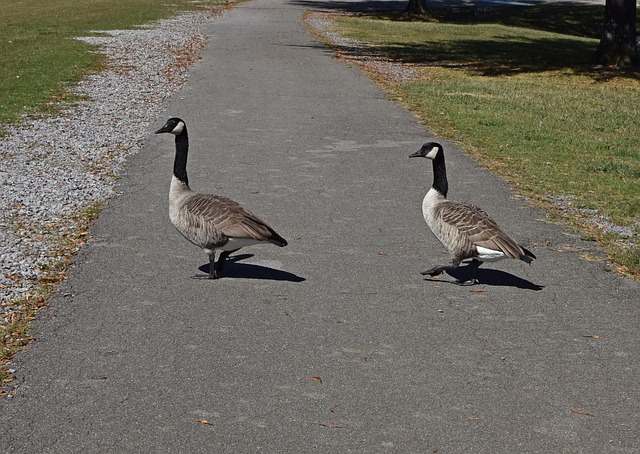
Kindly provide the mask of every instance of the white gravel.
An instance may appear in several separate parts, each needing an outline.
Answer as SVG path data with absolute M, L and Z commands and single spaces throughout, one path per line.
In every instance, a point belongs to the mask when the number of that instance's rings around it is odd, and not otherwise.
M 103 36 L 77 38 L 97 46 L 96 51 L 106 55 L 108 64 L 105 71 L 93 75 L 69 89 L 87 99 L 73 106 L 68 106 L 57 115 L 43 118 L 26 118 L 17 125 L 3 125 L 9 134 L 0 141 L 0 327 L 21 309 L 19 300 L 30 295 L 45 272 L 74 253 L 80 245 L 61 246 L 60 238 L 67 237 L 81 225 L 76 219 L 77 214 L 95 202 L 103 201 L 114 195 L 115 187 L 127 157 L 141 148 L 151 122 L 156 121 L 161 112 L 161 102 L 186 82 L 188 66 L 197 58 L 199 49 L 204 45 L 203 27 L 223 10 L 219 9 L 186 13 L 139 29 L 100 32 Z

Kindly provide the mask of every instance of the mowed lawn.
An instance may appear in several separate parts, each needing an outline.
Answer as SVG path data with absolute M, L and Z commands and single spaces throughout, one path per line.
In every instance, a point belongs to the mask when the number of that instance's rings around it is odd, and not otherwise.
M 156 20 L 173 16 L 178 11 L 199 9 L 225 3 L 214 0 L 173 0 L 169 2 L 162 0 L 14 0 L 3 2 L 0 18 L 0 124 L 15 121 L 20 114 L 45 112 L 55 108 L 51 102 L 63 99 L 69 99 L 64 90 L 65 84 L 79 80 L 85 73 L 100 68 L 100 57 L 92 52 L 90 45 L 71 38 L 90 35 L 92 30 L 104 30 L 130 28 Z
M 513 184 L 520 192 L 580 228 L 585 238 L 600 241 L 623 271 L 637 276 L 640 271 L 640 252 L 637 245 L 640 222 L 640 74 L 595 67 L 588 63 L 598 44 L 598 29 L 603 13 L 602 7 L 551 7 L 495 9 L 492 14 L 479 16 L 466 10 L 454 12 L 434 12 L 437 20 L 415 21 L 391 15 L 340 16 L 337 20 L 337 33 L 365 43 L 391 61 L 407 63 L 416 76 L 410 81 L 381 83 L 398 99 L 417 114 L 430 130 L 457 143 L 483 165 Z M 593 226 L 609 222 L 633 233 L 630 245 L 628 236 L 605 232 Z

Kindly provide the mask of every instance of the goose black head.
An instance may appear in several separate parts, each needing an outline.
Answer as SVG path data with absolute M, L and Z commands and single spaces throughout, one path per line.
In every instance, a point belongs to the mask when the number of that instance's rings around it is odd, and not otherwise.
M 417 151 L 409 156 L 409 158 L 418 157 L 422 157 L 434 160 L 438 154 L 442 152 L 443 146 L 436 142 L 427 142 Z
M 186 127 L 185 123 L 182 119 L 175 117 L 168 119 L 164 126 L 155 132 L 155 134 L 164 133 L 169 133 L 173 134 L 177 136 L 181 134 Z

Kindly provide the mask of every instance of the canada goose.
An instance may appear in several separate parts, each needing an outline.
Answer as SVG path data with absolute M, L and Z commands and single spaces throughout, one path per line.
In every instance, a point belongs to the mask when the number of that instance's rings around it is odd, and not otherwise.
M 484 211 L 472 205 L 447 200 L 448 185 L 443 148 L 439 143 L 429 142 L 408 157 L 423 157 L 433 160 L 434 182 L 423 200 L 422 211 L 426 222 L 434 234 L 448 251 L 451 257 L 451 264 L 435 266 L 421 273 L 423 275 L 437 276 L 443 272 L 458 268 L 463 260 L 470 259 L 471 278 L 464 282 L 457 282 L 462 285 L 472 285 L 478 283 L 476 276 L 477 268 L 485 261 L 495 261 L 507 258 L 519 259 L 529 263 L 536 258 L 534 254 L 520 245 L 503 231 Z
M 186 169 L 189 145 L 186 123 L 178 118 L 171 118 L 156 133 L 170 133 L 175 135 L 176 152 L 169 196 L 170 214 L 171 221 L 180 233 L 188 240 L 201 248 L 208 254 L 210 263 L 208 279 L 219 279 L 226 260 L 230 254 L 246 246 L 263 242 L 268 242 L 284 248 L 288 242 L 274 231 L 264 220 L 240 206 L 237 202 L 225 197 L 193 192 L 189 187 Z M 222 251 L 217 262 L 214 261 L 217 249 Z

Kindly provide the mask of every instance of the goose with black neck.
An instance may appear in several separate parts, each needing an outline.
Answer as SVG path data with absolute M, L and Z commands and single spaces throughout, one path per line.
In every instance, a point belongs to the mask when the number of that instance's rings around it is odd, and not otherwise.
M 169 195 L 169 208 L 170 220 L 179 232 L 189 241 L 202 249 L 209 257 L 209 276 L 195 276 L 216 279 L 222 277 L 225 262 L 229 255 L 246 246 L 262 243 L 270 243 L 280 247 L 287 246 L 287 241 L 282 237 L 263 219 L 242 207 L 239 203 L 222 196 L 194 192 L 190 188 L 187 173 L 187 162 L 189 147 L 189 142 L 186 124 L 182 119 L 174 117 L 169 119 L 163 127 L 157 130 L 155 134 L 168 133 L 175 135 L 175 157 Z M 221 251 L 219 258 L 215 260 L 217 250 Z
M 464 260 L 471 260 L 469 266 L 471 273 L 470 279 L 457 283 L 463 285 L 473 285 L 478 283 L 476 277 L 478 267 L 484 262 L 492 262 L 508 258 L 521 260 L 529 264 L 536 258 L 532 252 L 523 247 L 501 229 L 496 222 L 478 207 L 466 203 L 447 200 L 448 184 L 443 146 L 436 142 L 427 142 L 417 151 L 408 157 L 423 157 L 433 161 L 433 184 L 423 199 L 422 210 L 425 221 L 439 241 L 447 250 L 451 258 L 451 264 L 434 266 L 422 272 L 423 275 L 438 276 L 443 272 L 457 269 Z

